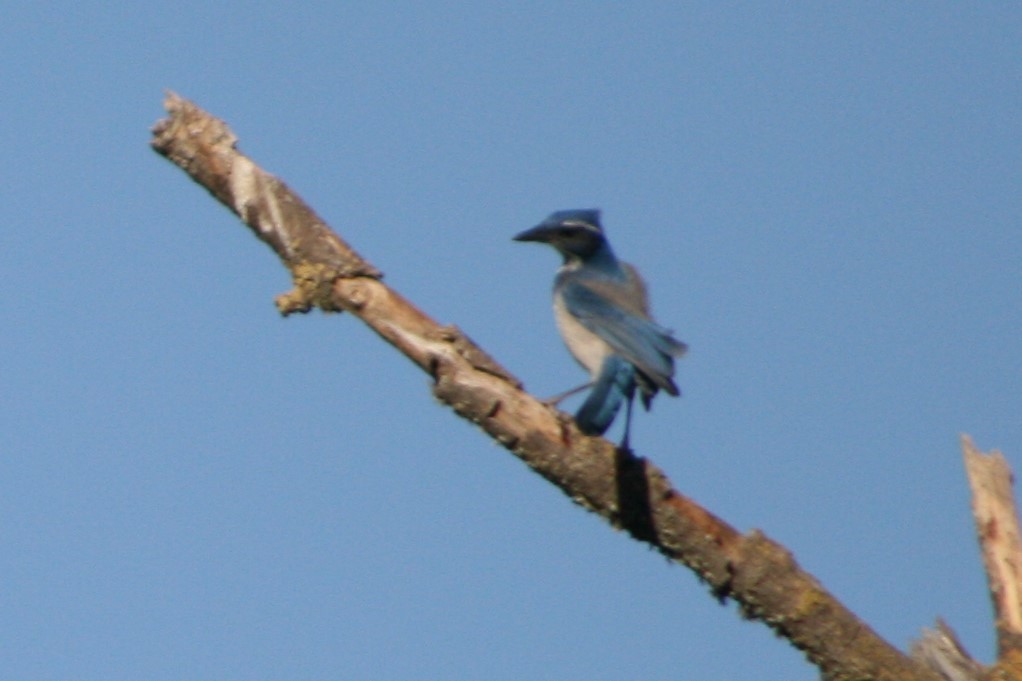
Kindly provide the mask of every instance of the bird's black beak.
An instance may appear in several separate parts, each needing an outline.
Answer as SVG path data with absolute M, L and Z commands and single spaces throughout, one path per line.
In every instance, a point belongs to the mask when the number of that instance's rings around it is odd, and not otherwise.
M 524 231 L 514 236 L 512 240 L 523 242 L 539 242 L 544 243 L 549 242 L 553 230 L 547 225 L 541 224 Z

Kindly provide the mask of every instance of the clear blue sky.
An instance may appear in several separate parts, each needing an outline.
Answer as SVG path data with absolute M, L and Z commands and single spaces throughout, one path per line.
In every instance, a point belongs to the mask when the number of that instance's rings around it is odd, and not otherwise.
M 0 309 L 0 664 L 6 678 L 35 680 L 520 679 L 817 679 L 816 671 L 783 642 L 714 601 L 691 575 L 603 525 L 430 397 L 427 378 L 347 315 L 279 318 L 271 301 L 290 284 L 277 259 L 225 210 L 147 147 L 167 87 L 229 121 L 246 152 L 297 190 L 398 288 L 441 322 L 458 324 L 542 396 L 583 379 L 556 336 L 548 302 L 556 255 L 509 239 L 556 208 L 599 207 L 618 254 L 640 266 L 650 284 L 657 317 L 693 348 L 678 372 L 685 395 L 637 416 L 633 445 L 665 469 L 679 488 L 741 529 L 762 528 L 880 633 L 900 647 L 942 615 L 984 661 L 994 653 L 990 606 L 975 543 L 957 437 L 970 432 L 983 450 L 998 447 L 1022 471 L 1022 10 L 1017 3 L 344 3 L 97 3 L 8 3 L 2 12 L 0 267 L 7 285 Z

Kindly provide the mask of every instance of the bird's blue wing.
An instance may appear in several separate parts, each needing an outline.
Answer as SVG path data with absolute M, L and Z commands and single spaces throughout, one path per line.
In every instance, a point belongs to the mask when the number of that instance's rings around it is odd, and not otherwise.
M 584 281 L 569 281 L 564 283 L 561 293 L 567 311 L 586 328 L 598 336 L 613 348 L 615 352 L 634 365 L 660 388 L 675 396 L 679 391 L 671 379 L 673 375 L 673 357 L 679 356 L 685 352 L 686 346 L 672 337 L 669 331 L 646 318 L 613 301 L 605 287 L 591 287 Z

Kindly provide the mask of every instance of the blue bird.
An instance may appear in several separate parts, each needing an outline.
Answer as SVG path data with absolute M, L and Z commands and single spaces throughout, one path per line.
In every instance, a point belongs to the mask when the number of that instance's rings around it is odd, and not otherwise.
M 673 380 L 674 358 L 684 355 L 688 346 L 672 337 L 671 332 L 655 323 L 651 318 L 645 284 L 634 267 L 617 259 L 603 233 L 598 209 L 556 211 L 538 225 L 515 236 L 515 241 L 548 243 L 562 255 L 564 262 L 555 279 L 553 292 L 555 319 L 563 339 L 572 355 L 590 374 L 591 382 L 553 398 L 554 405 L 565 397 L 590 387 L 592 390 L 574 417 L 581 432 L 592 435 L 604 434 L 625 401 L 628 415 L 621 448 L 628 448 L 632 401 L 637 387 L 646 410 L 660 389 L 676 397 L 681 393 Z

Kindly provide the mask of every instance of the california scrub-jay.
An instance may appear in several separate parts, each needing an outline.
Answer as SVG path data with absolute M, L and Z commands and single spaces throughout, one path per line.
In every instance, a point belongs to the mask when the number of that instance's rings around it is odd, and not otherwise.
M 554 403 L 573 393 L 592 386 L 592 390 L 576 414 L 575 421 L 582 432 L 592 435 L 604 433 L 613 421 L 623 401 L 627 401 L 627 417 L 622 447 L 627 449 L 632 403 L 637 386 L 646 410 L 659 389 L 677 397 L 681 393 L 673 380 L 675 358 L 684 354 L 687 347 L 651 319 L 645 284 L 633 266 L 617 260 L 602 231 L 599 210 L 566 210 L 555 212 L 538 225 L 515 236 L 513 240 L 546 243 L 557 249 L 565 260 L 555 279 L 553 292 L 555 319 L 563 339 L 572 355 L 591 374 L 592 382 L 554 398 Z

